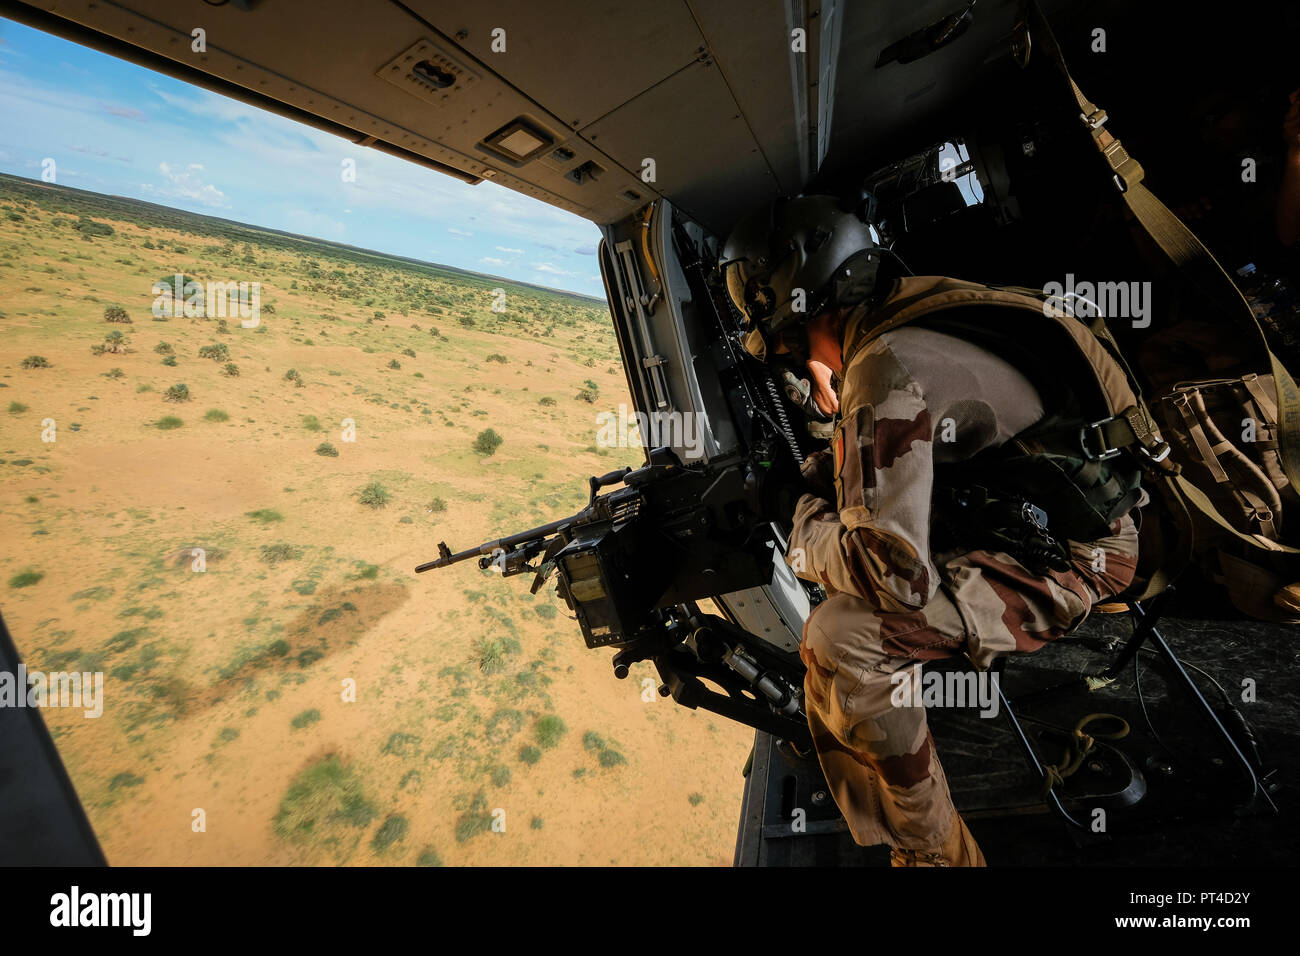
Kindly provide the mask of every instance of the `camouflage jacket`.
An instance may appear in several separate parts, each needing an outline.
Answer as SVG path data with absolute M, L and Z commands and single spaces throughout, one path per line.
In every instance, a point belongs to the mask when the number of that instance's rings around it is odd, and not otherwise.
M 807 461 L 803 472 L 823 495 L 804 494 L 797 507 L 786 559 L 798 576 L 821 583 L 830 593 L 849 592 L 884 611 L 899 612 L 926 606 L 940 582 L 930 552 L 930 513 L 934 464 L 965 460 L 985 448 L 1000 445 L 1042 417 L 1044 408 L 1036 390 L 1017 369 L 990 351 L 954 336 L 910 325 L 883 334 L 866 344 L 864 314 L 859 310 L 849 315 L 843 349 L 844 363 L 838 389 L 841 417 L 829 452 L 820 452 Z

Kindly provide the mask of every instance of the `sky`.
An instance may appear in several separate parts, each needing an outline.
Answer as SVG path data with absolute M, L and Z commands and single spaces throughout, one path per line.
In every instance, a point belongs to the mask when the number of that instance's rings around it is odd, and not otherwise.
M 595 252 L 601 235 L 593 223 L 487 181 L 474 186 L 115 58 L 0 18 L 0 171 L 39 180 L 44 160 L 53 159 L 57 184 L 153 202 L 194 212 L 589 295 L 604 296 Z M 355 182 L 344 182 L 343 160 L 355 160 Z

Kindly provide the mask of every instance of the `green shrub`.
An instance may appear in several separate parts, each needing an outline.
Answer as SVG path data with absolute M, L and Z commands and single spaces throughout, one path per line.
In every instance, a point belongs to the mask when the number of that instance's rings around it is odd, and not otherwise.
M 259 509 L 245 513 L 247 517 L 264 525 L 282 521 L 283 517 L 281 513 L 273 509 Z
M 429 502 L 427 510 L 432 513 L 441 513 L 446 511 L 447 506 L 444 500 L 436 497 Z
M 496 362 L 502 364 L 506 364 L 508 361 L 507 357 L 499 353 L 493 353 L 486 356 L 486 361 L 491 362 Z
M 548 749 L 556 745 L 567 731 L 567 727 L 561 718 L 555 715 L 548 715 L 538 719 L 535 728 L 535 735 L 538 743 L 543 749 Z
M 261 546 L 261 561 L 273 566 L 284 561 L 296 560 L 302 556 L 302 550 L 285 543 Z
M 476 438 L 473 448 L 478 453 L 485 456 L 492 456 L 503 443 L 503 440 L 493 429 L 489 428 L 479 433 Z
M 118 305 L 112 305 L 105 308 L 103 315 L 105 321 L 112 323 L 122 323 L 131 324 L 132 321 L 125 309 Z
M 153 351 L 158 354 L 165 355 L 173 354 L 173 347 L 168 343 L 164 341 L 160 341 L 154 348 Z
M 386 507 L 391 502 L 391 495 L 380 482 L 371 482 L 359 491 L 358 495 L 360 503 L 375 509 Z
M 9 414 L 20 414 L 28 410 L 29 406 L 17 401 L 12 401 L 8 408 Z
M 409 830 L 408 822 L 404 816 L 396 814 L 388 817 L 376 832 L 371 842 L 372 849 L 378 852 L 383 852 L 392 844 L 405 838 Z
M 9 581 L 9 586 L 16 589 L 33 585 L 39 582 L 44 577 L 44 573 L 35 571 L 29 569 L 12 576 Z
M 302 427 L 308 431 L 317 432 L 323 429 L 316 415 L 304 415 L 302 418 Z
M 283 375 L 284 380 L 293 382 L 296 387 L 304 387 L 304 383 L 300 375 L 296 369 L 290 369 Z
M 161 430 L 173 430 L 182 427 L 184 421 L 174 416 L 164 416 L 155 423 L 155 427 Z
M 537 747 L 529 745 L 525 745 L 519 749 L 519 759 L 524 763 L 530 765 L 536 764 L 540 759 L 542 755 L 542 751 Z
M 175 367 L 177 364 L 177 359 L 175 355 L 166 355 L 162 361 L 162 364 L 169 367 Z
M 296 715 L 291 721 L 291 726 L 295 729 L 300 729 L 318 721 L 322 718 L 319 710 L 314 708 L 302 712 Z
M 204 416 L 205 420 L 212 422 L 224 422 L 229 419 L 229 415 L 225 411 L 218 409 L 209 409 Z
M 240 373 L 238 366 L 233 363 L 227 363 L 222 370 L 222 374 L 231 377 L 237 377 Z
M 220 344 L 211 344 L 200 348 L 198 354 L 199 358 L 207 358 L 217 362 L 226 362 L 229 358 L 229 350 L 227 345 L 218 343 Z
M 25 369 L 44 368 L 48 368 L 52 367 L 48 360 L 42 356 L 36 355 L 31 355 L 22 360 L 21 367 Z
M 187 385 L 179 383 L 169 387 L 164 394 L 164 401 L 177 403 L 190 401 L 191 397 Z
M 338 457 L 340 452 L 329 442 L 322 442 L 315 450 L 316 454 L 327 457 Z

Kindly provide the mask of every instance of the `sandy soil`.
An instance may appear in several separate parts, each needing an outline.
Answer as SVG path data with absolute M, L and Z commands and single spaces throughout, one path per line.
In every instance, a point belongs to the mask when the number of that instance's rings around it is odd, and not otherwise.
M 0 525 L 0 608 L 30 669 L 105 672 L 106 712 L 97 720 L 63 708 L 45 715 L 112 864 L 729 864 L 734 844 L 745 758 L 753 735 L 743 727 L 641 693 L 648 664 L 615 681 L 606 651 L 589 651 L 550 585 L 532 598 L 526 576 L 501 580 L 470 563 L 417 577 L 411 570 L 445 539 L 454 550 L 573 512 L 585 498 L 585 476 L 641 460 L 638 449 L 596 449 L 596 413 L 629 400 L 602 305 L 508 286 L 508 313 L 492 315 L 489 293 L 477 284 L 332 251 L 214 235 L 198 216 L 187 229 L 89 210 L 116 233 L 86 241 L 59 196 L 0 187 Z M 151 320 L 151 282 L 177 268 L 200 278 L 261 280 L 264 332 L 202 319 Z M 128 353 L 92 355 L 90 348 L 116 329 L 130 337 Z M 490 426 L 504 441 L 491 457 L 474 452 L 475 436 Z M 390 496 L 383 508 L 363 505 L 357 492 L 377 481 Z M 197 350 L 224 343 L 237 378 Z M 105 323 L 105 306 L 126 307 L 132 324 Z M 188 385 L 189 402 L 163 400 L 175 383 Z M 191 548 L 206 550 L 206 571 L 192 571 Z M 576 397 L 589 379 L 599 387 L 595 404 Z M 169 342 L 178 364 L 165 366 L 157 343 Z M 28 355 L 45 356 L 51 368 L 21 368 Z M 42 442 L 43 420 L 55 420 L 56 441 Z M 343 440 L 343 420 L 356 421 L 356 442 Z M 283 379 L 291 367 L 301 373 L 303 388 Z M 343 700 L 346 681 L 355 682 L 355 703 Z M 327 441 L 338 457 L 315 453 Z

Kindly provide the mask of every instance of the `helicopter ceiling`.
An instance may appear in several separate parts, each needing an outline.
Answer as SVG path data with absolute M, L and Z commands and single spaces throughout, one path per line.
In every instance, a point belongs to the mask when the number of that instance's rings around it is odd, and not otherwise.
M 766 0 L 573 0 L 469 2 L 415 0 L 2 0 L 1 14 L 475 183 L 487 179 L 603 225 L 621 219 L 661 195 L 717 233 L 765 197 L 797 192 L 823 165 L 856 157 L 961 92 L 981 65 L 1006 53 L 1020 0 Z M 1067 0 L 1046 1 L 1047 13 Z

